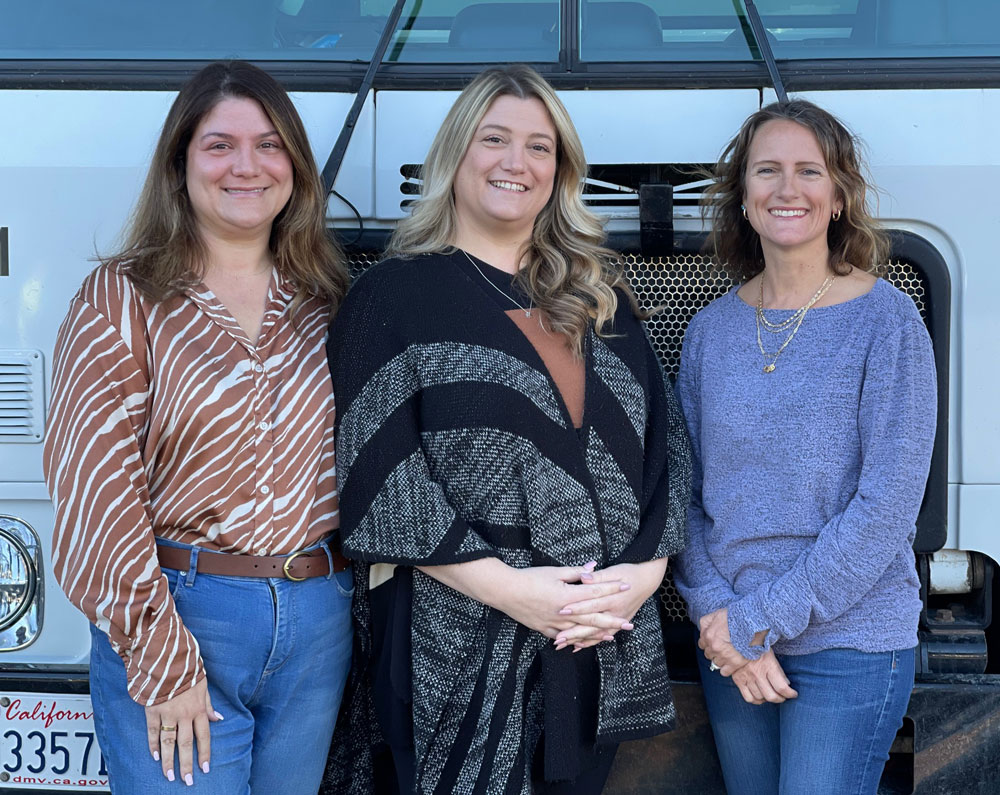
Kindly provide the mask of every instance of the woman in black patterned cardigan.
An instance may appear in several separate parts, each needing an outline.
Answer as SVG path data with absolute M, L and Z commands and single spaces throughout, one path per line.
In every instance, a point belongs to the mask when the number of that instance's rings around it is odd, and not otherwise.
M 579 197 L 587 165 L 573 125 L 551 87 L 529 67 L 488 68 L 463 91 L 443 123 L 424 165 L 422 198 L 394 235 L 388 258 L 358 280 L 340 310 L 328 343 L 338 416 L 338 471 L 344 553 L 359 562 L 355 614 L 360 630 L 350 700 L 328 771 L 327 791 L 600 793 L 620 742 L 670 730 L 674 717 L 655 595 L 670 555 L 684 546 L 690 474 L 689 449 L 680 414 L 613 253 L 601 247 L 604 230 Z M 393 764 L 371 765 L 371 745 L 390 751 Z

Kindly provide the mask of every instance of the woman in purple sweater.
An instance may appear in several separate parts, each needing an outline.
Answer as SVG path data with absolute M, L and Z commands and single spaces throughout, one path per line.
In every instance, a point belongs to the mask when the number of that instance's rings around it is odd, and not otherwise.
M 697 314 L 686 334 L 678 386 L 695 453 L 695 491 L 690 516 L 690 546 L 679 558 L 676 582 L 700 631 L 705 696 L 729 793 L 875 793 L 891 742 L 902 720 L 912 687 L 920 601 L 912 545 L 935 433 L 935 373 L 930 339 L 911 299 L 871 273 L 888 254 L 887 239 L 868 212 L 856 141 L 838 120 L 813 104 L 799 100 L 768 106 L 750 116 L 724 152 L 708 200 L 714 212 L 713 253 L 743 283 Z

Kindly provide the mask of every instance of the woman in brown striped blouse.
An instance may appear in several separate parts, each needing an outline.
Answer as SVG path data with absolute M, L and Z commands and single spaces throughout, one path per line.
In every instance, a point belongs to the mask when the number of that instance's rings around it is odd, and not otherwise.
M 115 793 L 169 792 L 201 770 L 200 790 L 218 793 L 316 793 L 350 657 L 350 570 L 332 542 L 338 523 L 333 437 L 334 403 L 324 346 L 327 325 L 346 288 L 346 275 L 324 229 L 324 197 L 302 123 L 284 90 L 264 72 L 244 62 L 208 65 L 181 90 L 168 115 L 121 252 L 105 260 L 83 283 L 60 330 L 55 357 L 50 428 L 45 443 L 45 475 L 56 507 L 53 567 L 67 595 L 94 623 L 90 678 L 98 735 Z

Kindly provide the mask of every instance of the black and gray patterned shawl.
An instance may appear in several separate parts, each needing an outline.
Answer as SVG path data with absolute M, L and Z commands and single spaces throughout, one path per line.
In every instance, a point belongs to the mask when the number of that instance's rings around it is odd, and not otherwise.
M 640 324 L 622 295 L 609 336 L 587 335 L 584 425 L 579 433 L 537 352 L 504 312 L 512 306 L 468 269 L 460 252 L 383 261 L 356 282 L 339 312 L 328 343 L 338 414 L 337 458 L 343 549 L 358 565 L 355 616 L 360 626 L 355 663 L 328 771 L 326 792 L 367 791 L 366 745 L 373 717 L 364 671 L 369 645 L 366 563 L 385 562 L 413 566 L 457 563 L 494 555 L 513 567 L 641 562 L 679 552 L 686 540 L 685 515 L 689 499 L 690 457 L 685 429 L 671 388 Z M 417 791 L 529 792 L 527 769 L 544 720 L 544 678 L 529 674 L 549 640 L 417 571 L 412 576 L 412 682 Z M 651 597 L 634 618 L 635 629 L 596 647 L 601 682 L 597 738 L 606 743 L 654 735 L 672 727 L 674 716 L 656 600 Z M 471 747 L 454 748 L 462 721 L 475 727 Z

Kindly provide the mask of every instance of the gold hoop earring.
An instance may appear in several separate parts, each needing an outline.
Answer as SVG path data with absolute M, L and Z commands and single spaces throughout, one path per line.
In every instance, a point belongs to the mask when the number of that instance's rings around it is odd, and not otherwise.
M 835 222 L 839 221 L 841 216 L 841 210 L 839 209 L 833 213 L 832 216 L 832 220 Z
M 748 220 L 747 212 L 746 208 L 744 204 L 741 204 L 741 206 L 742 214 L 745 220 Z

